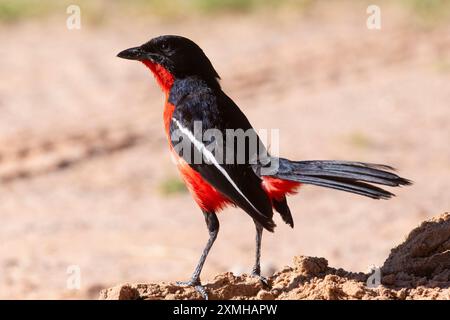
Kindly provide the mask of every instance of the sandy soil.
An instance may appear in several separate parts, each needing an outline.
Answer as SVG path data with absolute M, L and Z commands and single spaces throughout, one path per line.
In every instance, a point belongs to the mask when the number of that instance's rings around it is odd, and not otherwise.
M 278 219 L 276 234 L 264 234 L 262 259 L 264 275 L 269 275 L 287 265 L 295 254 L 326 257 L 330 264 L 355 272 L 366 271 L 370 265 L 382 265 L 391 248 L 418 223 L 450 208 L 450 148 L 448 142 L 450 135 L 450 24 L 420 29 L 407 17 L 385 8 L 382 31 L 366 30 L 364 7 L 342 12 L 322 9 L 309 15 L 219 17 L 207 20 L 197 19 L 168 24 L 153 18 L 133 20 L 122 17 L 118 22 L 102 26 L 84 25 L 78 32 L 65 29 L 65 15 L 46 22 L 28 22 L 0 27 L 0 70 L 0 196 L 0 298 L 97 298 L 99 289 L 123 282 L 138 283 L 185 280 L 191 275 L 207 236 L 201 213 L 185 192 L 167 196 L 159 191 L 161 184 L 177 175 L 168 154 L 162 126 L 162 96 L 150 75 L 141 65 L 115 58 L 117 52 L 160 34 L 183 34 L 197 41 L 210 57 L 223 79 L 222 86 L 247 114 L 256 128 L 280 128 L 280 154 L 293 159 L 342 159 L 386 163 L 399 168 L 400 174 L 416 182 L 412 187 L 395 190 L 398 197 L 390 201 L 374 201 L 343 193 L 305 186 L 298 196 L 288 199 L 297 225 L 293 231 Z M 221 232 L 204 269 L 203 279 L 211 279 L 216 273 L 232 271 L 237 275 L 248 272 L 252 264 L 254 239 L 252 222 L 240 210 L 228 209 L 220 215 Z M 68 268 L 74 265 L 80 268 L 81 288 L 67 288 Z
M 283 299 L 324 299 L 328 300 L 345 299 L 450 299 L 450 213 L 446 213 L 423 223 L 409 234 L 405 242 L 393 249 L 381 269 L 379 280 L 374 279 L 374 272 L 368 274 L 349 272 L 342 269 L 329 268 L 326 258 L 320 258 L 297 256 L 293 259 L 293 267 L 286 266 L 268 279 L 269 288 L 264 287 L 256 278 L 245 275 L 235 276 L 230 272 L 216 275 L 212 281 L 205 286 L 210 299 L 260 299 L 264 300 Z M 201 299 L 201 295 L 192 288 L 181 288 L 173 284 L 159 283 L 161 284 L 125 284 L 100 291 L 99 299 L 120 300 L 143 299 L 147 300 L 164 299 Z

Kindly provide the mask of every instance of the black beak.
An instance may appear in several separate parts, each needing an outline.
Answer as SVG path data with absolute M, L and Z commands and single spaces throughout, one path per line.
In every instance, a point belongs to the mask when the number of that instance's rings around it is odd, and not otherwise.
M 142 47 L 135 47 L 131 48 L 124 50 L 117 54 L 117 57 L 125 59 L 134 60 L 141 60 L 146 58 L 146 53 L 140 48 Z

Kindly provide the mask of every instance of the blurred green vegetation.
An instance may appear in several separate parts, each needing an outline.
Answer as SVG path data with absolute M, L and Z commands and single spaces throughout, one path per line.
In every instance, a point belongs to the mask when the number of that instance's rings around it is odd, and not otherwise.
M 403 3 L 411 8 L 419 15 L 425 18 L 434 18 L 443 15 L 448 15 L 450 12 L 450 1 L 446 0 L 403 0 Z
M 131 0 L 13 0 L 0 0 L 0 22 L 6 23 L 19 21 L 32 18 L 44 18 L 50 15 L 65 12 L 67 7 L 72 4 L 80 5 L 82 14 L 87 21 L 96 23 L 104 21 L 106 17 L 111 16 L 135 14 L 140 15 L 155 15 L 159 16 L 176 15 L 182 16 L 191 15 L 201 15 L 229 13 L 251 13 L 262 10 L 271 11 L 281 8 L 290 8 L 299 12 L 303 12 L 317 3 L 327 4 L 332 2 L 325 0 Z M 450 0 L 399 0 L 395 1 L 379 0 L 379 5 L 400 5 L 418 17 L 430 22 L 442 21 L 450 18 Z M 338 0 L 331 3 L 335 5 L 340 2 L 350 4 L 350 0 Z M 368 5 L 372 2 L 367 0 Z
M 35 16 L 42 16 L 56 10 L 56 2 L 52 1 L 24 0 L 0 0 L 0 22 L 11 22 Z
M 435 62 L 434 67 L 437 72 L 442 73 L 450 73 L 450 59 L 446 58 L 442 57 L 444 58 L 438 58 Z
M 159 190 L 162 195 L 167 196 L 183 193 L 187 192 L 187 189 L 184 183 L 180 178 L 176 177 L 168 177 L 159 184 Z
M 82 14 L 91 21 L 96 21 L 111 13 L 124 14 L 133 14 L 174 15 L 203 14 L 226 13 L 232 12 L 236 13 L 240 13 L 252 12 L 259 9 L 270 9 L 288 5 L 295 6 L 299 8 L 303 8 L 314 2 L 314 0 L 134 0 L 132 1 L 122 0 L 18 0 L 0 0 L 0 22 L 13 22 L 34 17 L 40 18 L 60 12 L 65 12 L 67 6 L 72 4 L 79 5 L 82 10 Z
M 369 137 L 362 132 L 358 131 L 356 131 L 351 133 L 348 137 L 348 141 L 350 145 L 356 148 L 361 149 L 366 149 L 372 147 L 374 144 L 370 137 Z

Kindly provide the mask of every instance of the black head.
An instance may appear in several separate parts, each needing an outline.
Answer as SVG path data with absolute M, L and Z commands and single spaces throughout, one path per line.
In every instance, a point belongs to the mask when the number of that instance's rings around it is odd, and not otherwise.
M 184 37 L 172 35 L 164 35 L 152 39 L 143 45 L 124 50 L 116 56 L 126 59 L 143 61 L 148 60 L 154 63 L 162 66 L 170 72 L 175 78 L 179 79 L 191 76 L 197 76 L 211 84 L 218 85 L 219 76 L 208 58 L 200 47 L 195 43 L 189 39 Z

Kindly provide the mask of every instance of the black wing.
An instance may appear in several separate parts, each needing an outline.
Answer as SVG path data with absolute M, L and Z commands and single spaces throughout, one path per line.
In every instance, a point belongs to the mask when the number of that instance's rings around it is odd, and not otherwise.
M 182 88 L 172 88 L 173 93 L 169 100 L 175 107 L 170 127 L 171 141 L 176 152 L 211 185 L 250 215 L 254 220 L 258 222 L 268 230 L 273 231 L 275 224 L 272 219 L 273 214 L 270 200 L 261 186 L 261 179 L 257 176 L 248 162 L 238 162 L 239 153 L 236 145 L 226 138 L 226 129 L 238 129 L 247 130 L 251 127 L 244 115 L 221 91 L 214 91 L 206 86 L 200 81 L 194 81 L 190 84 L 184 83 Z M 245 144 L 245 160 L 252 156 L 247 144 Z M 187 85 L 190 89 L 182 92 Z

